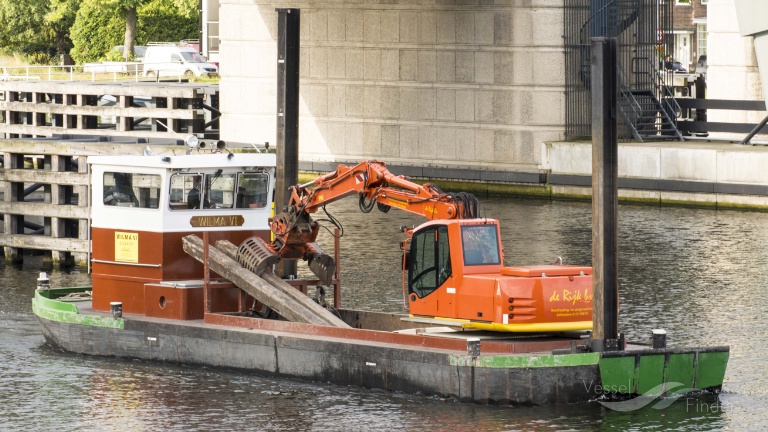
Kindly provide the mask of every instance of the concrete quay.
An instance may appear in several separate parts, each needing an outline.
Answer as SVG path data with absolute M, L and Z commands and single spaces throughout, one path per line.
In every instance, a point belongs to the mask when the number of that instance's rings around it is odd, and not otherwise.
M 729 209 L 768 210 L 768 145 L 741 145 L 736 142 L 699 139 L 683 142 L 619 143 L 619 201 L 654 205 L 675 205 Z M 445 190 L 472 192 L 479 196 L 518 196 L 551 199 L 591 200 L 591 179 L 592 147 L 589 141 L 575 142 L 549 142 L 540 144 L 541 161 L 538 165 L 496 166 L 490 163 L 478 166 L 441 162 L 419 167 L 404 160 L 386 160 L 392 173 L 410 176 L 415 180 L 433 182 Z M 304 161 L 299 166 L 304 173 L 332 172 L 341 161 Z

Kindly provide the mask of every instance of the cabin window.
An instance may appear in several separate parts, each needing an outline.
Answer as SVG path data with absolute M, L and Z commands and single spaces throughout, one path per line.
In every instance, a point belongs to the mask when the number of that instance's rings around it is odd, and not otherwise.
M 172 210 L 197 209 L 201 208 L 202 206 L 209 207 L 210 203 L 203 187 L 203 174 L 175 174 L 171 177 L 170 196 L 169 202 Z
M 238 190 L 236 200 L 236 208 L 262 208 L 267 206 L 269 187 L 269 175 L 265 173 L 240 173 L 238 176 Z
M 233 208 L 234 204 L 234 195 L 236 178 L 235 174 L 222 174 L 219 172 L 212 175 L 206 175 L 206 187 L 205 191 L 210 202 L 210 208 Z
M 469 225 L 461 227 L 462 237 L 464 264 L 468 266 L 475 265 L 487 265 L 500 264 L 499 244 L 498 239 L 496 225 Z
M 131 207 L 155 209 L 159 208 L 159 203 L 161 184 L 161 177 L 158 175 L 135 173 L 115 172 L 105 172 L 103 180 L 103 186 L 104 194 L 103 201 L 105 205 L 110 206 Z
M 413 293 L 422 298 L 432 293 L 448 279 L 452 274 L 447 228 L 446 226 L 430 227 L 414 235 L 411 243 L 410 256 L 409 283 L 409 292 Z
M 175 174 L 171 177 L 170 198 L 170 206 L 172 210 L 203 209 L 255 208 L 266 207 L 269 176 L 265 173 L 251 173 L 223 174 L 219 171 L 212 174 L 191 173 Z

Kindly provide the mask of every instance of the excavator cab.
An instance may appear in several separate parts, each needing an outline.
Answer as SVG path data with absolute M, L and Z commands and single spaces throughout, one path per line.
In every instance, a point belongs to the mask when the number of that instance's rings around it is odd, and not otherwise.
M 411 317 L 415 321 L 458 326 L 462 328 L 508 332 L 542 332 L 584 330 L 591 328 L 591 268 L 558 264 L 548 265 L 505 267 L 498 220 L 490 219 L 455 219 L 431 221 L 406 232 L 411 238 L 403 244 L 405 252 L 403 287 Z
M 463 281 L 466 274 L 499 273 L 503 260 L 498 221 L 490 219 L 457 219 L 427 222 L 412 231 L 407 256 L 406 265 L 407 277 L 404 278 L 410 311 L 416 315 L 447 316 L 453 318 L 457 314 L 455 309 L 457 289 Z

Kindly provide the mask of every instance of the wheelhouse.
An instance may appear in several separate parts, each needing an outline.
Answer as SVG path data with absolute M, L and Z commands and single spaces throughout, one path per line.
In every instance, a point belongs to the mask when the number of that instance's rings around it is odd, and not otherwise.
M 145 313 L 148 307 L 145 301 L 145 285 L 202 278 L 202 265 L 184 252 L 181 239 L 187 235 L 209 232 L 212 241 L 225 239 L 237 244 L 254 235 L 269 239 L 269 220 L 273 195 L 276 159 L 274 154 L 218 154 L 199 155 L 147 156 L 95 156 L 88 159 L 91 169 L 92 259 L 93 305 L 96 310 L 109 310 L 109 302 L 120 301 L 126 313 Z

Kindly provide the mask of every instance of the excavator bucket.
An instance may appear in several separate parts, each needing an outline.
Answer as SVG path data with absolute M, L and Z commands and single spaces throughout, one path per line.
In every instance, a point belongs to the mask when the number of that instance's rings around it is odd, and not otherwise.
M 251 237 L 242 242 L 238 250 L 237 260 L 244 267 L 248 269 L 257 275 L 261 276 L 264 271 L 278 262 L 279 258 L 269 245 L 262 239 L 258 237 Z
M 309 268 L 325 285 L 329 285 L 332 283 L 335 273 L 336 268 L 334 259 L 325 253 L 314 243 L 309 243 L 307 246 L 308 252 L 306 256 Z

